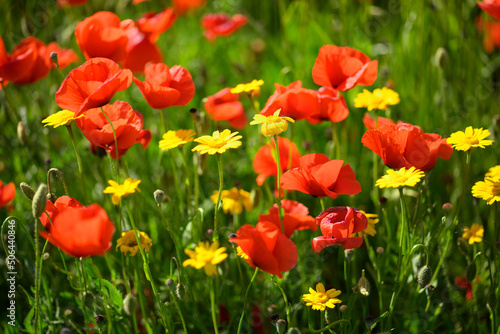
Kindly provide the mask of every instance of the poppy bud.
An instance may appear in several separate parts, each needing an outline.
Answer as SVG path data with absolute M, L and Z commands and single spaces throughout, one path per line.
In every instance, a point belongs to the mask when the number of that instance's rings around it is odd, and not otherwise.
M 458 237 L 457 240 L 458 247 L 462 254 L 467 255 L 469 252 L 469 247 L 467 243 L 462 237 Z
M 207 229 L 205 233 L 207 237 L 211 237 L 213 235 L 214 231 L 211 229 Z
M 58 57 L 57 52 L 51 52 L 50 54 L 50 58 L 53 63 L 56 67 L 59 67 Z
M 386 204 L 387 200 L 387 198 L 382 196 L 379 198 L 379 203 L 382 205 Z
M 298 328 L 294 327 L 292 328 L 290 328 L 287 333 L 288 334 L 301 334 L 301 332 Z
M 271 315 L 269 319 L 270 319 L 271 324 L 275 327 L 277 322 L 280 318 L 279 314 L 274 314 L 272 315 Z
M 468 266 L 466 272 L 466 279 L 468 282 L 472 282 L 476 276 L 477 268 L 475 262 L 471 262 Z
M 453 209 L 453 205 L 450 203 L 444 203 L 442 206 L 443 211 L 448 212 L 449 212 Z
M 349 261 L 351 260 L 354 253 L 354 250 L 352 249 L 346 249 L 344 250 L 346 261 L 350 262 Z
M 444 48 L 440 47 L 441 48 L 438 48 L 435 55 L 435 59 L 436 65 L 442 68 L 444 68 L 448 60 L 448 54 L 446 50 Z
M 65 314 L 63 315 L 67 317 L 70 316 L 72 314 L 72 310 L 68 309 L 66 309 L 63 314 Z
M 237 236 L 237 234 L 233 233 L 229 235 L 228 239 L 236 238 Z
M 164 197 L 165 194 L 163 190 L 162 190 L 159 189 L 154 192 L 154 198 L 158 206 L 162 206 L 161 205 L 163 201 Z
M 94 319 L 99 327 L 100 327 L 104 324 L 105 320 L 105 317 L 102 315 L 96 315 Z
M 137 306 L 137 300 L 135 296 L 134 296 L 130 293 L 128 293 L 124 299 L 123 302 L 123 308 L 124 312 L 128 315 L 134 314 Z
M 32 203 L 32 214 L 35 219 L 41 216 L 45 209 L 46 205 L 46 198 L 48 190 L 48 189 L 47 185 L 43 184 L 41 184 L 38 188 L 34 195 Z
M 421 267 L 417 273 L 417 283 L 423 288 L 429 284 L 432 278 L 432 270 L 430 266 L 426 265 L 422 267 Z
M 18 124 L 17 128 L 17 132 L 18 138 L 21 144 L 24 145 L 26 144 L 28 138 L 26 132 L 25 128 L 22 122 L 20 121 Z
M 35 193 L 34 189 L 30 187 L 27 183 L 23 182 L 21 182 L 20 185 L 21 190 L 26 197 L 31 201 L 32 201 L 35 194 Z
M 190 110 L 189 108 L 189 112 L 192 114 L 195 114 L 199 111 L 195 108 L 191 108 Z
M 49 259 L 50 255 L 49 253 L 45 252 L 43 255 L 42 259 L 45 260 Z
M 342 312 L 346 311 L 347 307 L 347 305 L 341 305 L 339 308 L 340 311 Z
M 179 283 L 178 283 L 175 290 L 175 294 L 179 300 L 181 300 L 185 297 L 186 293 L 186 288 L 183 284 Z
M 276 329 L 278 334 L 283 334 L 285 331 L 286 325 L 286 321 L 283 319 L 278 319 L 275 324 Z
M 365 323 L 367 327 L 371 327 L 372 323 L 373 325 L 374 318 L 371 316 L 369 315 L 365 317 L 364 320 Z
M 357 286 L 352 290 L 359 292 L 364 296 L 369 296 L 370 290 L 370 284 L 367 278 L 363 276 L 359 279 Z
M 382 247 L 377 247 L 376 251 L 378 254 L 382 254 L 384 252 L 384 248 Z
M 494 292 L 493 292 L 489 294 L 487 298 L 487 305 L 490 310 L 491 311 L 492 311 L 496 308 L 497 304 L 497 298 Z
M 165 283 L 168 288 L 171 292 L 174 292 L 175 290 L 175 284 L 174 280 L 173 280 L 169 278 L 170 279 L 167 279 Z

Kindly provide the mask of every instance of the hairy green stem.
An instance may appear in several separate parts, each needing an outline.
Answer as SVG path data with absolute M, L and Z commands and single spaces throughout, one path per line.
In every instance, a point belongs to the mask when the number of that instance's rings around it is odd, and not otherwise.
M 243 307 L 238 326 L 237 334 L 240 334 L 241 329 L 245 313 L 246 306 L 247 302 L 248 295 L 252 284 L 256 277 L 258 272 L 258 268 L 256 268 L 252 277 L 247 288 L 245 293 Z

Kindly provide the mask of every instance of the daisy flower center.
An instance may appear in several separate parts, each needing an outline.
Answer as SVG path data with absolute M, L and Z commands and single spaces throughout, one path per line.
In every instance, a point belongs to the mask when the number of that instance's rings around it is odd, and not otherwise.
M 491 187 L 491 191 L 494 196 L 500 196 L 500 183 L 496 182 L 498 183 L 494 183 Z
M 478 145 L 480 141 L 479 140 L 476 136 L 466 136 L 466 141 L 470 143 L 472 145 Z
M 326 303 L 330 299 L 326 293 L 316 293 L 313 298 L 314 298 L 314 303 L 322 304 Z

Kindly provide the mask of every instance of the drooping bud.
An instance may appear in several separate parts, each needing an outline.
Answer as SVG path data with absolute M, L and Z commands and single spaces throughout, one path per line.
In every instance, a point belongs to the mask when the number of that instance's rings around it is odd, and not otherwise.
M 419 287 L 423 288 L 429 284 L 432 278 L 432 270 L 430 266 L 426 265 L 422 267 L 421 267 L 417 273 L 417 283 L 421 286 Z
M 32 201 L 35 194 L 35 193 L 34 189 L 30 187 L 27 183 L 23 182 L 21 182 L 20 185 L 21 190 L 26 197 L 31 201 Z
M 36 218 L 40 217 L 43 213 L 45 209 L 46 205 L 46 197 L 48 192 L 48 188 L 46 184 L 41 184 L 38 188 L 33 197 L 32 206 L 32 214 L 34 218 Z
M 174 292 L 175 290 L 175 284 L 174 280 L 169 278 L 170 279 L 167 279 L 165 283 L 168 288 L 171 292 Z
M 275 314 L 271 315 L 269 319 L 272 325 L 275 326 L 277 322 L 280 318 L 279 314 Z
M 123 301 L 123 308 L 124 312 L 128 315 L 130 315 L 134 314 L 137 306 L 137 300 L 135 296 L 134 296 L 130 293 L 128 293 L 125 297 Z
M 175 294 L 179 300 L 183 300 L 186 294 L 186 288 L 183 284 L 179 283 L 178 283 L 175 290 Z
M 42 257 L 43 260 L 48 260 L 50 256 L 51 255 L 47 252 L 45 252 Z
M 339 308 L 339 309 L 341 312 L 345 312 L 347 308 L 347 305 L 341 305 Z
M 154 192 L 154 198 L 158 206 L 161 206 L 164 199 L 164 195 L 165 195 L 164 191 L 160 189 L 159 189 Z

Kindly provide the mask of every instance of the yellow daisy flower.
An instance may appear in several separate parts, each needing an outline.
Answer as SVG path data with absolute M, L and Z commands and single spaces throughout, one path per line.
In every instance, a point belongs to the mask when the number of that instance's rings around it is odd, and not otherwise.
M 390 188 L 388 187 L 397 188 L 407 186 L 413 187 L 419 182 L 421 178 L 425 175 L 424 172 L 419 170 L 414 167 L 407 169 L 404 167 L 398 170 L 387 170 L 387 174 L 383 176 L 377 180 L 375 185 L 381 188 Z
M 321 283 L 316 284 L 316 291 L 309 287 L 309 294 L 304 294 L 302 300 L 306 302 L 306 306 L 312 306 L 312 310 L 319 310 L 324 311 L 327 307 L 332 309 L 336 307 L 334 305 L 342 302 L 340 299 L 334 298 L 341 294 L 341 290 L 331 289 L 325 292 L 325 286 Z
M 243 136 L 237 136 L 238 132 L 231 133 L 231 131 L 227 129 L 221 132 L 215 130 L 212 136 L 205 135 L 194 139 L 194 141 L 200 143 L 200 144 L 193 148 L 192 151 L 200 151 L 200 154 L 205 154 L 207 153 L 211 155 L 218 153 L 222 154 L 228 149 L 240 147 L 242 143 L 238 140 Z
M 127 178 L 123 184 L 119 184 L 111 179 L 107 182 L 111 185 L 104 189 L 103 193 L 108 194 L 113 194 L 112 199 L 113 204 L 117 205 L 120 203 L 121 197 L 125 196 L 129 194 L 135 193 L 136 189 L 139 191 L 141 190 L 137 188 L 141 180 Z
M 130 252 L 130 256 L 135 256 L 139 250 L 139 248 L 136 237 L 133 230 L 129 230 L 131 231 L 122 232 L 121 237 L 117 240 L 116 251 L 120 247 L 120 251 L 127 255 L 127 252 Z M 152 241 L 148 235 L 145 232 L 137 231 L 140 236 L 140 242 L 143 249 L 148 253 L 152 245 Z
M 260 114 L 254 115 L 253 121 L 249 123 L 251 125 L 262 124 L 261 131 L 264 136 L 272 136 L 280 134 L 288 129 L 288 122 L 294 123 L 295 122 L 292 118 L 288 117 L 283 117 L 279 116 L 281 109 L 278 109 L 273 115 L 269 116 L 265 116 Z
M 488 173 L 486 173 L 485 177 L 491 177 L 496 176 L 500 177 L 500 165 L 498 165 L 490 168 Z
M 60 126 L 68 126 L 76 119 L 80 118 L 84 116 L 83 114 L 75 118 L 74 116 L 75 114 L 74 112 L 67 110 L 62 110 L 58 112 L 54 114 L 53 114 L 42 120 L 42 123 L 47 123 L 43 126 L 52 126 L 56 128 Z
M 230 90 L 230 92 L 234 94 L 247 93 L 252 95 L 259 94 L 260 92 L 260 86 L 264 84 L 264 80 L 254 80 L 250 83 L 243 84 L 239 84 L 235 87 Z
M 474 197 L 479 198 L 486 200 L 489 206 L 495 202 L 500 202 L 500 176 L 492 176 L 490 177 L 486 177 L 484 181 L 480 181 L 476 182 L 472 189 L 472 194 Z
M 240 246 L 237 246 L 237 255 L 243 259 L 245 260 L 249 260 L 251 258 L 245 253 L 244 253 Z
M 234 186 L 231 190 L 223 190 L 221 194 L 222 205 L 224 213 L 232 213 L 241 214 L 244 205 L 246 212 L 251 211 L 253 207 L 253 202 L 252 202 L 250 193 L 241 189 L 239 190 Z M 214 191 L 214 193 L 211 197 L 212 201 L 217 204 L 218 195 L 218 191 Z
M 462 236 L 463 239 L 468 240 L 468 244 L 472 244 L 475 242 L 481 242 L 484 234 L 484 229 L 482 225 L 480 224 L 472 224 L 473 225 L 469 228 L 464 226 L 464 232 Z
M 466 151 L 472 148 L 478 147 L 483 148 L 490 145 L 495 141 L 491 140 L 485 140 L 491 133 L 487 130 L 483 130 L 482 128 L 474 129 L 470 126 L 466 128 L 465 132 L 459 131 L 452 134 L 450 136 L 447 140 L 447 144 L 451 144 L 454 149 L 460 151 Z
M 379 221 L 378 215 L 376 214 L 367 213 L 362 210 L 358 210 L 362 213 L 367 217 L 368 223 L 367 228 L 363 231 L 359 232 L 359 234 L 362 238 L 363 234 L 366 234 L 372 236 L 376 236 L 375 223 L 376 225 Z
M 180 130 L 173 131 L 173 130 L 169 131 L 163 135 L 163 139 L 159 141 L 159 146 L 163 151 L 169 150 L 193 141 L 195 133 L 193 130 L 189 129 L 190 130 L 178 129 Z
M 357 108 L 366 108 L 370 111 L 374 109 L 381 110 L 386 110 L 389 105 L 395 105 L 399 103 L 400 99 L 398 93 L 386 87 L 381 88 L 383 89 L 375 89 L 372 93 L 365 89 L 360 93 L 357 96 L 354 100 L 355 106 Z
M 199 242 L 198 246 L 195 247 L 194 251 L 189 249 L 185 249 L 185 253 L 191 258 L 184 261 L 183 264 L 184 267 L 191 266 L 197 269 L 203 268 L 207 276 L 217 275 L 216 265 L 226 259 L 228 255 L 225 253 L 226 249 L 225 247 L 219 247 L 219 243 L 216 239 L 211 246 L 209 242 Z

